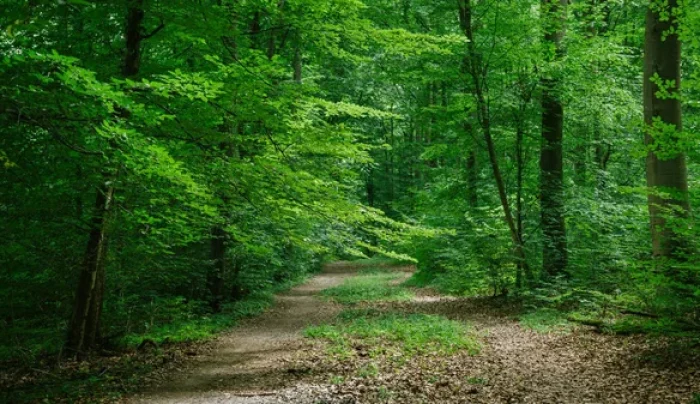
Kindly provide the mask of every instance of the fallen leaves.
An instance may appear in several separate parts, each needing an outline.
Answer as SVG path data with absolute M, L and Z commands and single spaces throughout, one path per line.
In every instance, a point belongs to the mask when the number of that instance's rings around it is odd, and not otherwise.
M 341 403 L 351 399 L 358 403 L 658 403 L 689 403 L 700 386 L 700 353 L 678 340 L 635 336 L 602 335 L 586 329 L 580 329 L 568 334 L 540 334 L 523 328 L 514 320 L 517 309 L 501 301 L 477 298 L 461 299 L 422 296 L 411 302 L 375 303 L 372 307 L 387 310 L 439 314 L 453 319 L 468 320 L 483 334 L 485 346 L 481 354 L 474 356 L 461 352 L 449 356 L 418 355 L 407 360 L 400 360 L 388 354 L 371 358 L 366 355 L 361 341 L 354 341 L 355 347 L 362 347 L 352 355 L 338 358 L 328 355 L 322 347 L 307 351 L 312 356 L 298 359 L 317 366 L 314 371 L 319 384 L 331 374 L 341 381 L 317 397 L 328 403 Z M 370 361 L 377 366 L 376 376 L 368 376 L 360 372 Z

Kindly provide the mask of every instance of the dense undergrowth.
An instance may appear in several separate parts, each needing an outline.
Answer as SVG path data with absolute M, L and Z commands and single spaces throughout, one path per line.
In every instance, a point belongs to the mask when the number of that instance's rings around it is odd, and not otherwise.
M 244 265 L 245 272 L 227 283 L 233 292 L 216 310 L 212 307 L 206 290 L 192 287 L 197 284 L 197 279 L 159 273 L 132 279 L 131 274 L 118 271 L 110 276 L 107 282 L 119 285 L 118 293 L 109 293 L 105 300 L 101 347 L 112 352 L 137 347 L 146 339 L 159 343 L 166 340 L 172 342 L 191 341 L 206 338 L 235 323 L 238 319 L 260 313 L 272 304 L 274 294 L 291 286 L 320 269 L 320 259 L 312 255 L 297 252 L 297 258 L 287 261 L 284 266 L 269 259 L 266 265 L 253 261 L 251 265 Z M 5 362 L 27 366 L 40 359 L 52 358 L 59 360 L 69 355 L 62 351 L 68 324 L 70 304 L 70 295 L 65 295 L 50 303 L 48 295 L 40 304 L 32 305 L 16 292 L 39 293 L 49 286 L 41 282 L 27 283 L 24 290 L 15 291 L 16 297 L 9 301 L 15 305 L 0 309 L 5 317 L 0 322 L 0 364 Z M 200 261 L 200 269 L 188 269 L 203 277 L 209 269 L 204 261 Z M 160 276 L 167 276 L 170 282 L 163 282 Z M 179 271 L 176 266 L 171 271 Z
M 219 312 L 214 313 L 205 301 L 190 301 L 180 296 L 169 301 L 159 300 L 151 306 L 152 310 L 159 312 L 159 316 L 130 319 L 146 322 L 142 327 L 134 327 L 131 332 L 122 334 L 109 345 L 105 345 L 88 360 L 83 362 L 66 361 L 61 352 L 63 334 L 66 330 L 54 325 L 34 325 L 30 328 L 6 327 L 0 330 L 0 336 L 6 336 L 2 340 L 2 351 L 0 378 L 0 401 L 13 403 L 54 401 L 67 402 L 95 402 L 114 399 L 141 388 L 145 379 L 156 373 L 168 372 L 189 355 L 196 353 L 204 342 L 233 327 L 241 320 L 261 314 L 274 303 L 274 295 L 303 281 L 321 266 L 317 265 L 299 271 L 292 277 L 278 283 L 266 282 L 257 290 L 246 295 L 240 299 L 223 304 Z M 120 319 L 117 313 L 109 313 L 112 319 Z M 31 335 L 33 339 L 21 341 Z
M 648 286 L 642 291 L 643 284 L 633 282 L 619 283 L 622 287 L 611 290 L 596 282 L 575 282 L 563 280 L 553 284 L 543 283 L 536 287 L 520 289 L 513 284 L 514 278 L 488 281 L 488 276 L 502 276 L 493 272 L 475 271 L 472 267 L 436 270 L 434 266 L 426 263 L 404 285 L 421 288 L 432 288 L 443 294 L 462 297 L 492 295 L 498 290 L 505 297 L 522 307 L 522 314 L 519 318 L 523 326 L 538 332 L 568 332 L 582 326 L 589 326 L 606 333 L 663 335 L 700 338 L 700 319 L 696 316 L 697 308 L 693 308 L 694 297 L 678 297 L 674 300 L 673 294 Z M 510 285 L 512 289 L 499 289 L 492 286 L 499 282 Z M 483 277 L 475 284 L 469 281 L 480 272 Z M 506 266 L 500 270 L 506 273 L 511 270 Z

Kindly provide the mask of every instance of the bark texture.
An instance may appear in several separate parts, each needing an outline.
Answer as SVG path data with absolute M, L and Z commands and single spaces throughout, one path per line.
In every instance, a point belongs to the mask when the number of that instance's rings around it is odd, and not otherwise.
M 678 131 L 682 131 L 682 116 L 680 100 L 676 96 L 681 90 L 681 44 L 677 35 L 670 32 L 677 23 L 675 16 L 663 22 L 657 10 L 651 8 L 647 11 L 646 20 L 645 53 L 644 62 L 644 118 L 648 129 L 645 138 L 647 145 L 656 144 L 663 152 L 674 148 L 673 139 L 657 140 L 654 135 L 662 126 L 670 125 Z M 689 211 L 686 157 L 684 153 L 674 153 L 672 157 L 666 156 L 659 157 L 657 153 L 649 152 L 646 160 L 647 174 L 647 184 L 651 191 L 648 200 L 651 223 L 653 254 L 658 257 L 680 259 L 686 247 L 686 239 L 668 224 L 668 215 L 685 218 Z M 661 89 L 654 78 L 658 76 L 664 82 L 674 83 L 671 88 Z M 678 7 L 678 0 L 669 0 L 666 7 L 673 9 Z M 666 198 L 657 195 L 659 191 L 669 193 L 670 197 Z M 667 92 L 672 96 L 664 96 Z
M 66 347 L 71 355 L 80 359 L 84 358 L 87 352 L 95 343 L 99 336 L 99 321 L 101 316 L 104 291 L 105 270 L 107 247 L 107 227 L 115 189 L 109 178 L 105 178 L 104 182 L 98 189 L 92 217 L 90 231 L 82 269 L 80 274 L 73 314 L 71 320 Z
M 560 80 L 556 77 L 545 77 L 541 79 L 542 93 L 542 131 L 540 165 L 540 189 L 541 225 L 543 236 L 543 271 L 550 276 L 565 274 L 568 260 L 565 218 L 563 173 L 563 150 L 562 146 L 564 122 L 564 108 L 559 94 Z M 555 53 L 554 57 L 555 61 L 561 60 L 564 54 L 563 40 L 565 35 L 565 29 L 566 9 L 568 0 L 543 0 L 542 5 L 545 34 L 544 41 L 554 47 Z

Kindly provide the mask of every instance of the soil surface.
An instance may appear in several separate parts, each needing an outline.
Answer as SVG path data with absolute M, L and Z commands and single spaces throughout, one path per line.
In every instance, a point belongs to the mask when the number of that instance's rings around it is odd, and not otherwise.
M 132 403 L 205 403 L 254 404 L 292 403 L 307 404 L 403 403 L 693 403 L 693 395 L 700 392 L 700 356 L 681 341 L 637 336 L 624 337 L 597 333 L 586 327 L 567 333 L 537 333 L 521 327 L 515 318 L 518 310 L 506 301 L 486 298 L 452 298 L 420 290 L 412 301 L 372 304 L 378 309 L 435 314 L 470 323 L 484 347 L 478 355 L 460 353 L 447 357 L 415 357 L 400 366 L 389 367 L 379 364 L 380 371 L 376 377 L 358 377 L 356 370 L 374 359 L 360 356 L 338 360 L 329 359 L 323 342 L 305 340 L 301 332 L 309 325 L 332 321 L 342 307 L 318 296 L 321 290 L 339 285 L 345 279 L 355 275 L 361 267 L 348 261 L 326 265 L 323 272 L 306 283 L 279 296 L 276 306 L 264 315 L 246 322 L 218 339 L 208 351 L 193 358 L 186 369 L 128 401 Z M 396 268 L 410 276 L 410 268 Z
M 134 403 L 260 403 L 274 402 L 281 388 L 292 387 L 302 378 L 304 372 L 296 372 L 290 363 L 306 349 L 310 349 L 301 332 L 308 326 L 331 321 L 343 307 L 328 300 L 317 297 L 320 291 L 340 285 L 346 278 L 354 276 L 362 267 L 350 262 L 336 262 L 325 266 L 323 271 L 305 283 L 277 296 L 275 307 L 263 315 L 245 322 L 228 333 L 221 336 L 204 354 L 193 357 L 184 371 L 128 401 Z

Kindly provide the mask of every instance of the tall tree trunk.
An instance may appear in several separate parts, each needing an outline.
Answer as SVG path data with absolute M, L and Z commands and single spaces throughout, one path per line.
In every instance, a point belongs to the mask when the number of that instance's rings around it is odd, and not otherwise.
M 210 296 L 209 304 L 214 312 L 219 312 L 224 298 L 225 277 L 226 263 L 226 244 L 227 234 L 222 225 L 217 225 L 212 228 L 211 235 L 211 260 L 213 264 L 213 270 L 208 274 L 207 285 L 209 290 Z
M 107 244 L 108 235 L 107 231 L 115 192 L 116 172 L 107 171 L 103 174 L 104 180 L 97 189 L 94 209 L 92 215 L 90 232 L 82 268 L 79 279 L 75 302 L 67 339 L 66 348 L 70 353 L 79 359 L 83 359 L 99 338 L 99 326 L 103 303 L 106 259 L 108 251 Z M 126 24 L 126 52 L 122 72 L 125 77 L 133 76 L 139 72 L 141 54 L 140 47 L 143 38 L 141 32 L 144 15 L 143 6 L 143 0 L 130 0 L 128 4 Z
M 562 147 L 564 115 L 563 106 L 560 96 L 560 79 L 555 77 L 549 77 L 541 79 L 542 91 L 542 135 L 540 165 L 540 188 L 541 226 L 543 234 L 543 268 L 546 274 L 550 276 L 565 274 L 568 261 L 565 219 L 563 173 L 563 151 Z M 563 41 L 565 33 L 566 7 L 569 0 L 543 0 L 542 4 L 545 33 L 544 42 L 551 44 L 555 50 L 554 60 L 560 61 L 564 55 Z
M 516 230 L 518 239 L 521 243 L 524 237 L 522 200 L 523 182 L 524 169 L 523 148 L 523 144 L 524 132 L 522 120 L 519 120 L 517 124 L 516 133 L 516 164 L 517 168 L 516 189 Z M 520 289 L 523 285 L 523 275 L 529 282 L 530 274 L 528 273 L 524 273 L 526 269 L 522 263 L 523 262 L 517 262 L 516 285 Z
M 260 23 L 261 15 L 260 11 L 256 11 L 253 16 L 252 20 L 249 27 L 249 32 L 251 39 L 251 49 L 258 49 L 260 45 L 259 46 L 260 39 L 261 27 Z
M 126 31 L 126 54 L 122 72 L 125 78 L 136 75 L 140 71 L 141 55 L 141 43 L 143 39 L 142 30 L 143 21 L 144 17 L 143 0 L 128 0 L 128 5 Z
M 367 203 L 369 207 L 375 207 L 375 187 L 374 182 L 373 169 L 369 168 L 367 175 L 366 184 L 366 189 Z
M 70 356 L 75 356 L 79 359 L 83 359 L 88 351 L 94 344 L 99 336 L 99 323 L 101 314 L 104 291 L 105 268 L 107 249 L 107 227 L 115 189 L 110 177 L 106 177 L 98 189 L 91 221 L 91 229 L 80 275 L 66 347 L 70 352 Z
M 268 59 L 272 59 L 277 52 L 277 39 L 279 28 L 273 26 L 269 31 L 268 41 L 267 54 Z M 285 4 L 286 0 L 279 0 L 277 4 L 277 8 L 281 15 Z M 284 25 L 284 18 L 280 17 L 279 21 L 273 21 L 273 23 L 281 26 Z
M 597 119 L 595 120 L 594 126 L 595 151 L 596 173 L 596 191 L 597 195 L 602 195 L 601 192 L 606 187 L 607 175 L 607 168 L 609 160 L 612 154 L 612 145 L 603 139 L 599 123 Z
M 595 191 L 597 196 L 605 196 L 601 191 L 606 188 L 607 170 L 607 165 L 612 153 L 612 145 L 608 140 L 604 139 L 600 123 L 600 111 L 595 111 L 593 118 L 593 132 L 595 167 Z M 589 7 L 587 11 L 589 15 L 587 22 L 589 26 L 588 33 L 588 38 L 595 38 L 608 32 L 611 9 L 608 0 L 588 0 Z M 600 66 L 595 66 L 593 73 L 597 76 L 600 74 Z M 601 13 L 602 15 L 602 24 L 598 24 Z
M 490 113 L 483 85 L 483 79 L 486 75 L 485 69 L 481 64 L 481 59 L 476 50 L 473 34 L 471 0 L 459 0 L 459 14 L 461 27 L 468 40 L 469 65 L 468 70 L 473 80 L 477 109 L 477 117 L 483 132 L 494 177 L 497 187 L 506 223 L 510 233 L 517 265 L 522 265 L 527 271 L 528 267 L 522 241 L 519 237 L 518 233 L 508 200 L 504 181 L 500 169 L 491 132 Z
M 388 201 L 389 199 L 389 209 L 392 213 L 394 210 L 394 202 L 396 198 L 395 171 L 395 165 L 394 163 L 395 159 L 394 155 L 395 145 L 395 124 L 393 116 L 390 120 L 389 141 L 390 148 L 389 151 L 389 163 L 388 168 L 389 176 L 388 180 L 389 184 Z M 390 111 L 393 112 L 393 105 Z
M 520 89 L 520 104 L 518 109 L 514 116 L 514 120 L 516 124 L 516 142 L 515 146 L 516 164 L 516 227 L 518 239 L 522 244 L 524 239 L 523 206 L 523 190 L 525 166 L 524 151 L 525 126 L 528 107 L 532 100 L 532 95 L 534 87 L 528 86 L 525 76 L 521 76 L 521 81 L 517 84 Z M 516 276 L 516 286 L 519 288 L 531 282 L 533 278 L 530 268 L 522 265 L 519 261 Z
M 662 19 L 659 14 L 660 10 L 651 8 L 647 11 L 644 66 L 644 117 L 647 128 L 645 141 L 647 145 L 655 145 L 661 152 L 671 150 L 675 147 L 674 141 L 665 136 L 663 140 L 655 140 L 655 133 L 660 133 L 669 126 L 677 131 L 682 131 L 682 116 L 680 99 L 675 96 L 680 92 L 681 82 L 681 43 L 674 29 L 678 23 L 674 13 L 670 10 L 678 7 L 678 0 L 669 0 L 666 11 L 670 18 Z M 689 212 L 686 158 L 684 153 L 674 153 L 668 156 L 649 151 L 646 162 L 648 186 L 651 190 L 648 201 L 651 223 L 653 254 L 658 257 L 680 259 L 687 247 L 687 240 L 672 227 L 668 225 L 667 217 L 686 218 Z M 659 88 L 657 82 L 672 83 L 670 88 Z M 660 197 L 657 191 L 668 192 L 670 197 Z M 660 7 L 653 0 L 649 6 Z M 658 80 L 653 79 L 658 75 Z

